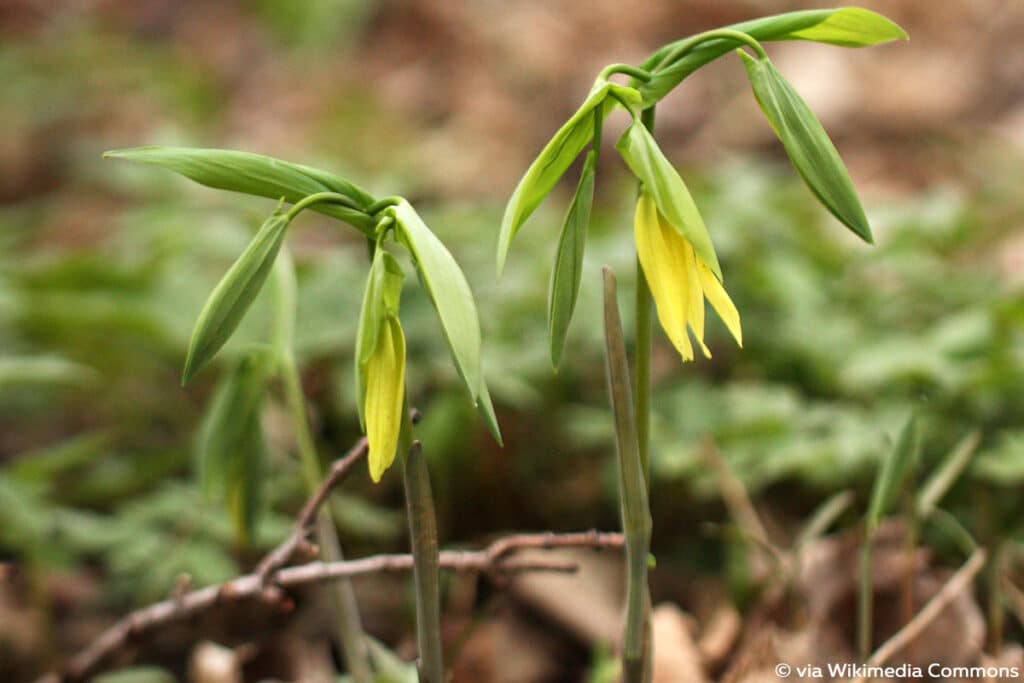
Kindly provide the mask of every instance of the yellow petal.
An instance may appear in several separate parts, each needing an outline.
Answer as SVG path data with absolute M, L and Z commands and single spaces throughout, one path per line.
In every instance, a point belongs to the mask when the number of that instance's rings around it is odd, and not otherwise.
M 693 350 L 687 331 L 687 312 L 689 305 L 689 289 L 686 268 L 686 241 L 659 216 L 653 197 L 643 191 L 638 199 L 634 224 L 634 235 L 639 260 L 656 306 L 658 317 L 662 327 L 685 361 L 693 360 Z
M 739 345 L 742 347 L 742 333 L 740 319 L 738 311 L 719 281 L 706 265 L 698 259 L 698 267 L 701 285 L 705 296 L 724 323 Z
M 704 303 L 704 296 L 700 282 L 698 260 L 692 246 L 683 237 L 683 244 L 686 255 L 684 259 L 685 277 L 687 292 L 687 319 L 702 352 L 707 359 L 712 355 L 704 342 L 704 322 L 705 318 Z
M 402 420 L 402 411 L 404 394 L 405 342 L 402 329 L 397 318 L 390 314 L 382 323 L 377 345 L 366 364 L 367 383 L 364 410 L 369 450 L 368 459 L 370 474 L 374 482 L 379 482 L 383 474 L 394 462 Z

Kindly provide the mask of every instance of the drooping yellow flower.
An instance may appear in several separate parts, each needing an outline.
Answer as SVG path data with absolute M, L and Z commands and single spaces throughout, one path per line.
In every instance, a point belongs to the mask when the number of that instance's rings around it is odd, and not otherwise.
M 382 322 L 376 347 L 366 363 L 366 389 L 364 410 L 368 445 L 368 461 L 371 478 L 375 482 L 379 482 L 383 474 L 395 460 L 401 424 L 404 394 L 405 348 L 404 334 L 396 316 L 388 315 Z
M 704 299 L 712 305 L 740 346 L 742 346 L 742 334 L 738 311 L 719 281 L 704 262 L 698 257 L 690 244 L 658 211 L 654 198 L 648 192 L 641 192 L 636 209 L 634 227 L 635 241 L 639 260 L 656 306 L 658 317 L 662 327 L 685 361 L 694 360 L 694 351 L 687 330 L 688 325 L 704 355 L 710 359 L 711 354 L 704 342 Z

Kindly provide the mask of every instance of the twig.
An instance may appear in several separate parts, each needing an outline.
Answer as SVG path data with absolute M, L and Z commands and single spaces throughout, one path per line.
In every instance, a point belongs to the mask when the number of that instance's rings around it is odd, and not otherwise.
M 773 545 L 743 483 L 710 438 L 703 438 L 700 445 L 700 454 L 713 469 L 717 477 L 722 497 L 730 513 L 740 528 L 759 546 L 767 549 L 775 556 L 782 555 L 781 551 Z
M 266 585 L 269 578 L 275 571 L 289 562 L 299 547 L 306 542 L 315 529 L 318 512 L 327 500 L 331 492 L 343 482 L 356 464 L 368 454 L 368 442 L 364 436 L 353 446 L 345 456 L 335 462 L 324 479 L 314 493 L 307 501 L 299 515 L 294 530 L 291 535 L 264 557 L 255 570 L 255 574 L 261 578 L 261 582 Z
M 188 592 L 183 595 L 156 603 L 127 615 L 105 631 L 86 648 L 71 658 L 61 673 L 51 673 L 39 679 L 36 683 L 74 683 L 85 680 L 100 671 L 105 660 L 128 645 L 133 640 L 173 622 L 190 617 L 223 603 L 263 597 L 267 585 L 259 573 L 254 572 L 223 583 Z M 586 547 L 595 549 L 622 548 L 624 541 L 622 534 L 591 531 L 565 534 L 522 534 L 499 539 L 481 551 L 444 551 L 440 553 L 440 567 L 450 571 L 501 576 L 516 572 L 533 571 L 571 572 L 577 570 L 575 564 L 546 560 L 516 560 L 508 556 L 518 550 Z M 370 556 L 362 559 L 330 563 L 316 562 L 276 570 L 269 576 L 269 584 L 283 590 L 333 580 L 378 573 L 409 571 L 413 566 L 413 557 L 407 554 Z
M 879 667 L 918 638 L 923 632 L 970 584 L 984 565 L 987 553 L 982 549 L 977 549 L 969 559 L 942 587 L 919 612 L 916 616 L 878 648 L 866 662 L 866 667 Z M 853 683 L 861 683 L 865 682 L 865 676 L 859 676 Z
M 1006 605 L 1022 625 L 1024 625 L 1024 592 L 1012 582 L 1009 576 L 1003 575 L 1001 582 Z

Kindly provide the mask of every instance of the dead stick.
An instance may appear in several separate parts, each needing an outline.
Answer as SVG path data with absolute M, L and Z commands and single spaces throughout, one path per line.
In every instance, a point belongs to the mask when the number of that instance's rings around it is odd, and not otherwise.
M 73 683 L 84 680 L 102 669 L 103 662 L 111 655 L 125 648 L 132 639 L 155 630 L 169 623 L 192 616 L 224 602 L 256 598 L 264 594 L 267 584 L 259 573 L 255 572 L 224 583 L 188 592 L 182 595 L 156 603 L 127 615 L 105 631 L 85 649 L 72 657 L 62 673 L 51 673 L 40 679 L 36 683 Z M 445 551 L 440 554 L 440 567 L 450 571 L 484 573 L 496 575 L 527 571 L 575 571 L 575 564 L 538 560 L 516 560 L 507 556 L 521 549 L 588 548 L 622 548 L 624 541 L 621 534 L 590 531 L 564 534 L 522 534 L 499 539 L 482 551 Z M 361 559 L 331 563 L 317 562 L 276 570 L 269 576 L 269 584 L 283 589 L 369 574 L 410 570 L 413 566 L 411 554 L 373 556 Z
M 345 456 L 335 462 L 313 495 L 308 499 L 301 512 L 291 535 L 264 557 L 255 570 L 262 583 L 266 584 L 272 573 L 289 562 L 301 544 L 306 541 L 314 531 L 319 510 L 327 500 L 331 492 L 343 482 L 356 464 L 368 454 L 368 442 L 364 436 L 353 446 Z
M 979 547 L 968 560 L 942 587 L 917 614 L 916 616 L 878 648 L 867 661 L 868 668 L 880 666 L 917 639 L 923 632 L 971 583 L 984 565 L 987 553 Z M 859 676 L 853 683 L 861 683 L 865 681 L 865 676 Z

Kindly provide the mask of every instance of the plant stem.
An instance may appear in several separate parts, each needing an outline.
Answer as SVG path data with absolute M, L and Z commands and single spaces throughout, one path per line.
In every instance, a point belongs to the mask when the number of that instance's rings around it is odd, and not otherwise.
M 634 393 L 638 450 L 646 484 L 649 489 L 649 445 L 650 423 L 652 329 L 652 299 L 650 289 L 638 257 L 636 263 L 635 339 L 635 382 Z M 652 107 L 641 111 L 641 123 L 653 134 L 655 111 Z
M 349 671 L 356 683 L 371 683 L 373 679 L 358 607 L 351 581 L 344 579 L 334 583 L 330 589 L 337 617 L 337 640 Z M 281 375 L 284 386 L 286 400 L 291 417 L 304 478 L 311 493 L 317 490 L 323 475 L 307 419 L 305 401 L 294 357 L 291 353 L 285 353 L 281 362 Z M 322 558 L 326 562 L 336 562 L 344 559 L 334 524 L 326 505 L 319 513 L 317 519 L 317 538 Z
M 999 657 L 1001 650 L 1005 625 L 1004 618 L 1002 579 L 1005 575 L 1005 562 L 1009 545 L 1008 541 L 1002 539 L 995 544 L 995 548 L 989 561 L 988 574 L 989 593 L 987 609 L 988 613 L 989 653 L 992 657 Z
M 647 495 L 647 513 L 649 517 L 650 461 L 650 432 L 652 325 L 652 296 L 638 257 L 636 263 L 635 336 L 636 346 L 634 364 L 635 379 L 634 394 L 638 454 Z M 644 611 L 645 649 L 645 666 L 643 681 L 649 682 L 653 674 L 653 649 L 651 615 L 651 602 L 649 589 L 645 584 L 646 603 Z M 653 134 L 655 121 L 655 110 L 653 106 L 641 111 L 641 123 Z
M 643 683 L 650 674 L 650 656 L 651 650 L 649 621 L 650 601 L 647 583 L 648 558 L 651 532 L 651 518 L 648 504 L 646 480 L 638 451 L 636 425 L 624 339 L 616 297 L 615 276 L 609 267 L 604 268 L 604 320 L 606 343 L 606 368 L 615 428 L 618 462 L 622 521 L 626 540 L 627 570 L 626 620 L 622 649 L 623 679 L 625 683 Z
M 861 548 L 858 596 L 857 642 L 859 662 L 866 662 L 871 653 L 873 625 L 873 551 L 874 535 L 873 531 L 866 531 Z
M 750 35 L 742 32 L 730 29 L 715 29 L 694 36 L 678 43 L 659 61 L 654 71 L 658 71 L 669 68 L 676 62 L 702 43 L 714 40 L 730 40 L 747 46 L 753 49 L 761 59 L 766 59 L 767 55 L 760 43 Z
M 412 440 L 412 420 L 410 419 L 407 396 L 403 403 L 403 419 L 398 448 L 402 464 L 411 550 L 414 566 L 417 639 L 419 655 L 419 675 L 421 683 L 444 683 L 444 670 L 440 612 L 439 551 L 436 517 L 428 470 L 420 442 Z

